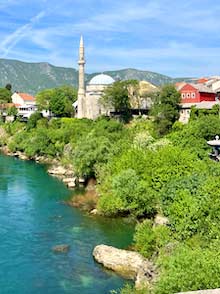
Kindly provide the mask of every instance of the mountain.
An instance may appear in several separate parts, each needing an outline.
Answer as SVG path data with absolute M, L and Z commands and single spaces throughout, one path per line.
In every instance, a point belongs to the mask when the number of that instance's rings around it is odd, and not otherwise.
M 76 69 L 60 67 L 54 66 L 50 64 L 45 62 L 39 63 L 30 63 L 18 61 L 16 60 L 0 59 L 0 87 L 4 87 L 8 83 L 12 84 L 13 91 L 26 92 L 31 94 L 35 94 L 40 91 L 47 88 L 53 88 L 64 84 L 76 86 L 77 88 L 78 82 L 78 72 Z M 145 80 L 150 82 L 156 85 L 162 85 L 166 83 L 171 83 L 175 80 L 170 77 L 157 73 L 129 68 L 115 71 L 109 71 L 103 72 L 109 75 L 115 79 L 130 79 Z M 85 74 L 86 83 L 95 75 L 100 73 L 94 73 L 92 74 Z

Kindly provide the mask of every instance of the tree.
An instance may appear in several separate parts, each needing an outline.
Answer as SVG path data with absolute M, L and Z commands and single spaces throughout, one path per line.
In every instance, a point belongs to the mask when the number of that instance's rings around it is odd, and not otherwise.
M 64 85 L 60 87 L 59 88 L 61 92 L 62 90 L 62 92 L 68 100 L 72 102 L 72 103 L 76 101 L 77 99 L 77 92 L 76 88 L 73 87 L 68 85 Z
M 51 110 L 55 115 L 60 117 L 65 116 L 69 117 L 74 115 L 73 110 L 72 103 L 76 101 L 77 97 L 77 90 L 73 87 L 69 86 L 65 85 L 67 86 L 62 86 L 57 88 L 51 89 L 46 89 L 42 91 L 37 94 L 36 99 L 39 111 L 40 110 Z
M 10 107 L 7 109 L 7 115 L 10 116 L 16 116 L 18 112 L 17 108 L 14 106 Z
M 171 130 L 172 126 L 177 119 L 178 121 L 179 115 L 179 105 L 181 97 L 180 93 L 177 91 L 174 85 L 165 85 L 157 95 L 155 95 L 155 101 L 152 109 L 152 113 L 155 117 L 154 121 L 155 125 L 155 127 L 159 135 L 163 135 L 167 133 Z
M 49 110 L 49 104 L 50 100 L 54 93 L 54 89 L 46 89 L 40 92 L 36 95 L 36 103 L 38 107 L 38 110 Z
M 27 124 L 27 128 L 28 130 L 31 129 L 35 128 L 37 125 L 38 120 L 42 119 L 42 114 L 39 112 L 34 112 L 30 117 Z
M 11 91 L 7 90 L 9 89 L 4 88 L 0 88 L 0 104 L 7 103 L 11 102 Z
M 6 84 L 5 88 L 11 92 L 12 88 L 12 86 L 9 82 L 8 84 Z
M 130 102 L 128 88 L 128 82 L 126 81 L 117 81 L 105 89 L 104 93 L 100 101 L 102 105 L 106 108 L 113 108 L 116 112 L 120 113 L 120 115 L 121 119 L 127 121 L 130 116 L 130 111 L 131 107 Z
M 71 103 L 65 96 L 61 91 L 57 90 L 55 90 L 52 97 L 51 96 L 49 104 L 49 108 L 56 116 L 60 117 L 67 116 L 67 117 L 71 116 L 69 112 L 69 111 L 71 108 Z

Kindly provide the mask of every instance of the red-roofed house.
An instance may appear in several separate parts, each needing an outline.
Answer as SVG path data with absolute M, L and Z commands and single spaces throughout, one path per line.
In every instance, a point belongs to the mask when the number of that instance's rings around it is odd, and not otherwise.
M 17 105 L 23 106 L 24 105 L 34 105 L 36 104 L 35 97 L 32 96 L 26 93 L 19 93 L 15 92 L 12 96 L 11 99 L 12 97 L 12 102 Z
M 198 103 L 204 101 L 215 101 L 216 97 L 216 93 L 210 88 L 202 84 L 184 84 L 179 90 L 181 94 L 181 103 Z
M 209 79 L 207 78 L 199 78 L 201 79 L 197 80 L 197 83 L 199 83 L 203 84 L 209 81 Z
M 190 116 L 191 107 L 194 106 L 199 109 L 211 109 L 214 105 L 219 103 L 216 98 L 217 95 L 215 91 L 211 88 L 201 83 L 195 84 L 188 84 L 190 83 L 183 85 L 182 87 L 178 89 L 180 91 L 181 95 L 181 102 L 180 121 L 186 124 L 189 120 Z

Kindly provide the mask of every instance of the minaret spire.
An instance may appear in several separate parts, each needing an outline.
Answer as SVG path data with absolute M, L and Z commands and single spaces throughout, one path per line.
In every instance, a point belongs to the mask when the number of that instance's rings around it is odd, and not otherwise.
M 84 71 L 85 63 L 85 57 L 83 36 L 81 35 L 80 41 L 79 54 L 79 62 L 78 60 L 79 68 L 79 78 L 78 97 L 78 113 L 77 117 L 80 118 L 86 117 L 86 113 L 85 96 L 85 75 Z

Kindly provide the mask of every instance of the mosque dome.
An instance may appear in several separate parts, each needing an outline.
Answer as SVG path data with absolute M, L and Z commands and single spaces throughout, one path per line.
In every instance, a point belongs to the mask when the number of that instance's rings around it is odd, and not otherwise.
M 115 81 L 111 76 L 104 74 L 100 74 L 95 76 L 90 80 L 89 85 L 109 85 L 115 82 Z

